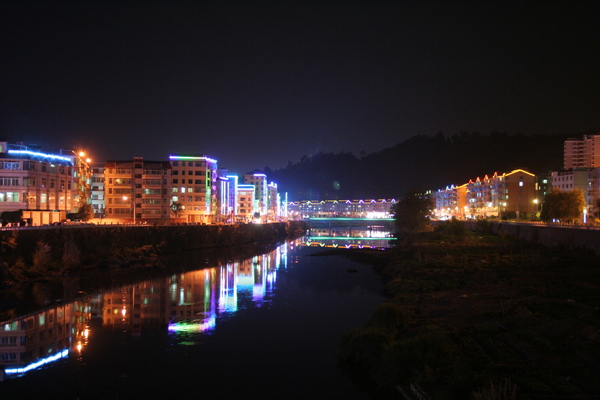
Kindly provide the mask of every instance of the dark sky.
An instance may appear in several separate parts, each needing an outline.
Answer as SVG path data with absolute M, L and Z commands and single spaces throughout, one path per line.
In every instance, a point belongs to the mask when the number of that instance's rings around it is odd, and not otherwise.
M 95 160 L 143 158 L 164 160 L 172 153 L 204 154 L 218 159 L 219 165 L 239 174 L 267 166 L 276 169 L 320 151 L 366 153 L 382 150 L 415 135 L 453 134 L 459 132 L 556 133 L 600 130 L 600 2 L 399 1 L 395 2 L 310 1 L 110 2 L 20 1 L 0 4 L 0 135 L 12 142 L 21 141 L 51 147 L 85 147 Z

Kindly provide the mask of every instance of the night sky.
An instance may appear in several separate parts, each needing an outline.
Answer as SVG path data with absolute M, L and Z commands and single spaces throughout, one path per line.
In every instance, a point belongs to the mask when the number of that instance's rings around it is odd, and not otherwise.
M 600 1 L 537 2 L 436 1 L 358 2 L 262 1 L 158 2 L 100 2 L 14 1 L 0 4 L 0 135 L 13 143 L 18 141 L 50 147 L 85 148 L 94 160 L 142 158 L 165 161 L 170 153 L 204 154 L 217 159 L 220 166 L 241 174 L 265 166 L 277 169 L 319 152 L 374 153 L 416 135 L 454 134 L 460 131 L 487 133 L 494 131 L 531 134 L 574 133 L 600 129 Z

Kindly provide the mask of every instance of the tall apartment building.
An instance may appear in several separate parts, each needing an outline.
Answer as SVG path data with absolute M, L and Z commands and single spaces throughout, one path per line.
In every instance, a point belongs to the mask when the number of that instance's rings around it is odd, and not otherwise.
M 172 191 L 171 196 L 172 203 L 179 203 L 182 207 L 178 217 L 186 220 L 186 222 L 201 223 L 209 223 L 214 222 L 217 214 L 217 207 L 218 201 L 217 194 L 218 170 L 217 160 L 204 156 L 194 155 L 170 155 L 169 159 L 172 170 Z
M 564 169 L 566 170 L 580 168 L 593 168 L 600 167 L 600 135 L 584 135 L 582 139 L 567 139 L 564 143 Z
M 107 161 L 104 168 L 105 177 L 104 181 L 105 193 L 105 214 L 107 219 L 119 222 L 146 223 L 159 223 L 171 219 L 171 166 L 168 162 L 158 161 L 147 161 L 140 157 L 136 157 L 132 160 L 114 161 Z
M 71 150 L 61 150 L 56 154 L 46 153 L 22 144 L 11 144 L 7 142 L 0 142 L 0 212 L 23 210 L 23 219 L 34 225 L 46 224 L 59 221 L 66 218 L 67 213 L 76 212 L 80 206 L 88 201 L 91 171 L 86 160 L 76 154 Z
M 95 218 L 104 218 L 105 214 L 105 208 L 104 175 L 104 164 L 96 163 L 91 166 L 92 171 L 91 186 L 91 199 L 90 203 L 94 211 Z

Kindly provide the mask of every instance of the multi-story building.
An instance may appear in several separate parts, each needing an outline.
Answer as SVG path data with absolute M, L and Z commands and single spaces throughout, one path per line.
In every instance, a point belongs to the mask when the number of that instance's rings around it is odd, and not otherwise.
M 272 182 L 267 185 L 267 200 L 268 198 L 267 207 L 267 217 L 268 221 L 274 221 L 278 220 L 281 215 L 281 202 L 276 183 Z
M 105 217 L 105 209 L 104 176 L 104 163 L 96 163 L 92 164 L 91 193 L 91 204 L 94 211 L 95 218 L 101 219 Z
M 551 187 L 554 189 L 558 189 L 562 191 L 570 191 L 575 189 L 579 189 L 585 192 L 588 190 L 588 168 L 577 168 L 575 169 L 560 171 L 551 171 Z
M 436 206 L 435 211 L 436 218 L 441 219 L 447 219 L 453 217 L 463 219 L 468 211 L 467 200 L 467 183 L 458 186 L 452 185 L 448 186 L 444 189 L 439 190 L 433 194 Z
M 228 222 L 231 218 L 232 214 L 229 209 L 229 199 L 228 197 L 230 192 L 229 187 L 231 183 L 228 177 L 228 169 L 217 169 L 216 190 L 216 213 L 217 217 L 216 218 L 217 222 Z
M 63 150 L 56 154 L 46 153 L 21 144 L 12 144 L 5 142 L 0 142 L 0 212 L 23 210 L 22 218 L 30 224 L 39 225 L 55 222 L 65 219 L 67 213 L 77 211 L 81 205 L 86 203 L 89 198 L 89 187 L 91 172 L 86 160 L 71 151 Z
M 228 174 L 227 177 L 229 181 L 227 200 L 228 202 L 228 209 L 227 213 L 234 216 L 238 214 L 238 198 L 237 194 L 238 190 L 239 178 L 236 174 Z
M 600 167 L 600 135 L 584 135 L 582 139 L 567 139 L 564 143 L 564 170 L 582 168 L 593 168 Z
M 115 220 L 119 222 L 148 223 L 159 223 L 168 221 L 171 217 L 171 166 L 168 162 L 158 161 L 147 161 L 140 157 L 136 157 L 132 160 L 116 161 L 107 161 L 104 168 L 105 176 L 104 184 L 105 188 L 105 198 L 106 204 L 105 213 L 107 220 Z
M 71 149 L 61 149 L 60 154 L 73 159 L 72 189 L 72 205 L 71 212 L 77 212 L 82 205 L 86 204 L 90 204 L 91 196 L 91 184 L 93 172 L 90 165 L 91 159 L 86 156 L 85 152 L 81 151 L 77 152 Z
M 172 155 L 169 157 L 172 170 L 172 204 L 178 203 L 183 206 L 178 216 L 186 220 L 186 222 L 199 223 L 207 223 L 214 222 L 218 210 L 217 185 L 218 178 L 217 167 L 217 160 L 205 156 L 191 155 Z
M 251 174 L 244 174 L 244 183 L 254 185 L 255 189 L 255 200 L 257 201 L 256 208 L 256 212 L 260 213 L 261 217 L 266 217 L 268 213 L 268 202 L 267 175 L 260 173 L 255 173 Z
M 508 215 L 519 217 L 527 213 L 534 213 L 538 212 L 537 197 L 537 185 L 535 175 L 522 169 L 518 169 L 501 175 L 496 173 L 491 177 L 486 176 L 482 179 L 478 178 L 471 180 L 465 185 L 448 187 L 444 190 L 439 190 L 434 193 L 435 205 L 435 214 L 437 218 L 477 218 L 496 217 Z
M 248 222 L 253 220 L 255 212 L 259 209 L 255 206 L 258 202 L 255 199 L 255 186 L 250 184 L 238 184 L 237 199 L 238 207 L 237 220 L 240 222 Z

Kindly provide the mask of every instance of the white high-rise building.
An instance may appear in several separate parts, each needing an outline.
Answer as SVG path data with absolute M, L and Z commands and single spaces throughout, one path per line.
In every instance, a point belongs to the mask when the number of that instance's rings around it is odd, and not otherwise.
M 564 143 L 564 169 L 567 170 L 579 168 L 593 168 L 600 167 L 600 135 L 584 135 L 582 139 L 567 139 Z

